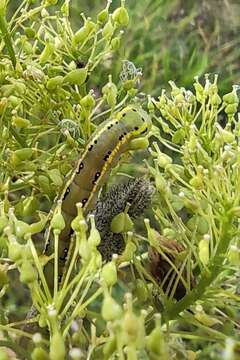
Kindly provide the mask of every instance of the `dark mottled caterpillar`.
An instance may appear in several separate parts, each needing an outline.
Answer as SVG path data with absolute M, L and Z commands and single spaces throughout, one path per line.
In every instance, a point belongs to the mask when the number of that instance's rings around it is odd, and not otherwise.
M 136 106 L 127 106 L 113 118 L 102 123 L 98 128 L 89 141 L 82 155 L 77 164 L 76 169 L 67 184 L 61 197 L 62 203 L 62 212 L 65 219 L 66 225 L 65 229 L 61 233 L 59 239 L 59 271 L 60 277 L 67 256 L 69 245 L 69 240 L 71 233 L 71 222 L 77 214 L 76 203 L 81 202 L 83 206 L 84 213 L 86 214 L 93 209 L 100 189 L 106 180 L 111 170 L 117 163 L 122 153 L 127 152 L 130 148 L 131 140 L 146 135 L 151 127 L 151 121 L 149 115 L 143 110 Z M 49 244 L 47 244 L 45 253 L 49 253 Z

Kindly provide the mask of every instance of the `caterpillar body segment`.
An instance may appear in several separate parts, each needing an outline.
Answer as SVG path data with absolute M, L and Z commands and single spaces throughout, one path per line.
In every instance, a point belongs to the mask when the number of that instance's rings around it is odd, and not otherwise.
M 99 191 L 106 181 L 112 168 L 117 164 L 121 155 L 130 149 L 130 143 L 132 139 L 143 137 L 148 133 L 151 127 L 151 120 L 148 114 L 138 106 L 130 105 L 125 108 L 111 119 L 103 122 L 92 136 L 88 142 L 85 149 L 82 154 L 70 179 L 67 183 L 61 196 L 62 204 L 62 211 L 66 224 L 65 229 L 60 233 L 59 240 L 59 273 L 61 278 L 63 269 L 68 253 L 71 231 L 71 222 L 77 214 L 76 204 L 80 202 L 82 203 L 84 214 L 88 214 L 94 208 Z M 52 246 L 48 243 L 46 247 L 45 253 L 49 254 L 53 251 Z

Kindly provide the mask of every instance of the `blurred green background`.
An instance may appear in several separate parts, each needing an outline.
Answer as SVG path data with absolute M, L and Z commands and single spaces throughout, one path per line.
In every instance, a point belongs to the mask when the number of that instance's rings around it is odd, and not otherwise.
M 130 17 L 130 22 L 125 34 L 121 49 L 114 58 L 106 59 L 105 66 L 117 79 L 121 68 L 121 60 L 127 59 L 133 62 L 137 68 L 142 68 L 143 72 L 142 85 L 142 91 L 155 95 L 159 95 L 162 88 L 168 87 L 168 80 L 175 80 L 179 86 L 189 87 L 195 75 L 201 76 L 205 73 L 218 73 L 221 92 L 228 92 L 232 84 L 240 84 L 240 37 L 238 36 L 240 28 L 240 1 L 235 0 L 214 0 L 208 1 L 202 0 L 198 1 L 192 0 L 126 0 L 126 4 Z M 95 19 L 98 12 L 105 7 L 106 2 L 102 0 L 71 0 L 70 5 L 73 29 L 77 30 L 82 24 L 81 11 Z M 9 5 L 11 14 L 22 1 L 10 0 Z M 112 0 L 111 11 L 120 4 L 120 0 Z M 99 86 L 106 80 L 99 71 Z M 59 1 L 54 10 L 59 8 L 63 1 Z

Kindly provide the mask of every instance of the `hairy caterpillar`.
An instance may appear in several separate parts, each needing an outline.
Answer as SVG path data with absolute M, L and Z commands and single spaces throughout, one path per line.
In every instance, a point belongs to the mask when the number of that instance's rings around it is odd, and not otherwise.
M 75 170 L 66 185 L 60 199 L 62 200 L 62 211 L 66 225 L 59 237 L 59 273 L 61 277 L 68 251 L 71 232 L 71 223 L 73 219 L 77 214 L 76 203 L 81 202 L 83 207 L 84 213 L 86 214 L 93 209 L 100 189 L 106 180 L 111 170 L 117 163 L 121 155 L 130 149 L 131 139 L 140 138 L 147 134 L 151 127 L 151 120 L 148 114 L 138 106 L 130 105 L 125 108 L 113 118 L 102 123 L 90 139 L 78 162 Z M 49 240 L 45 249 L 45 253 L 49 253 Z

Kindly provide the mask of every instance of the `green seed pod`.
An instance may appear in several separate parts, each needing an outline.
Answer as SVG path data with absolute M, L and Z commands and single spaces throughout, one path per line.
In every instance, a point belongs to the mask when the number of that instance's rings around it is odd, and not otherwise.
M 122 26 L 126 27 L 128 25 L 129 21 L 129 16 L 127 11 L 124 5 L 125 1 L 122 0 L 121 3 L 121 7 L 117 8 L 114 12 L 113 11 L 112 18 L 114 22 L 117 26 Z
M 131 140 L 131 141 L 129 145 L 130 150 L 134 150 L 147 149 L 149 145 L 149 142 L 147 138 L 138 138 Z
M 220 132 L 222 142 L 231 143 L 235 141 L 235 136 L 232 132 L 225 130 L 222 129 Z
M 39 215 L 40 217 L 40 221 L 37 222 L 32 224 L 28 227 L 30 227 L 30 232 L 31 234 L 40 233 L 45 227 L 47 220 L 47 216 L 40 213 Z
M 185 98 L 183 94 L 181 93 L 179 93 L 179 94 L 175 96 L 174 101 L 176 105 L 181 104 L 185 102 Z
M 30 284 L 37 280 L 37 274 L 34 268 L 29 260 L 24 260 L 21 266 L 20 271 L 20 281 L 23 283 Z
M 65 227 L 65 221 L 63 215 L 59 212 L 58 212 L 54 214 L 52 219 L 51 222 L 51 226 L 54 230 L 58 230 L 60 233 Z
M 91 94 L 91 92 L 88 94 L 80 100 L 80 105 L 84 108 L 88 110 L 91 110 L 95 105 L 95 100 L 93 96 Z
M 238 96 L 237 95 L 236 90 L 233 90 L 233 91 L 229 93 L 224 95 L 223 97 L 223 101 L 228 104 L 238 104 L 239 102 Z
M 209 226 L 208 221 L 204 218 L 200 216 L 198 216 L 198 224 L 197 229 L 198 233 L 202 235 L 207 234 L 209 230 Z
M 116 37 L 111 40 L 111 45 L 110 43 L 111 49 L 115 51 L 119 49 L 121 44 L 121 36 L 118 36 Z
M 57 76 L 56 76 L 52 78 L 51 78 L 47 81 L 46 88 L 50 91 L 54 91 L 56 88 L 61 86 L 63 82 L 64 79 L 63 76 L 59 75 Z
M 199 190 L 203 188 L 203 185 L 202 176 L 199 175 L 195 175 L 189 182 L 191 186 L 192 186 L 196 189 Z
M 163 153 L 159 154 L 158 153 L 157 161 L 158 165 L 163 168 L 165 168 L 167 165 L 172 164 L 172 160 L 171 157 L 170 157 L 167 155 Z
M 86 239 L 87 238 L 81 238 L 79 239 L 80 243 L 78 249 L 79 250 L 79 254 L 82 260 L 86 262 L 89 262 L 91 258 L 91 255 L 92 249 L 90 249 L 90 247 Z M 77 240 L 80 237 L 78 232 L 77 235 Z M 81 226 L 81 223 L 80 224 Z
M 23 239 L 25 235 L 30 233 L 30 228 L 29 224 L 26 223 L 22 221 L 18 220 L 16 220 L 15 223 L 15 232 L 17 237 L 22 240 Z M 20 242 L 22 242 L 21 240 Z
M 105 282 L 108 287 L 110 287 L 117 283 L 117 271 L 115 262 L 112 260 L 103 266 L 101 275 Z
M 135 291 L 137 298 L 140 302 L 145 302 L 148 298 L 148 289 L 145 283 L 142 279 L 137 279 L 135 282 Z
M 1 88 L 1 92 L 4 97 L 8 97 L 13 94 L 15 93 L 15 86 L 12 84 L 4 84 L 6 85 L 2 85 Z
M 64 82 L 67 83 L 74 85 L 81 85 L 85 82 L 87 78 L 88 72 L 86 68 L 82 68 L 78 69 L 75 69 L 69 72 L 64 78 Z
M 130 80 L 128 80 L 124 81 L 123 86 L 123 87 L 125 90 L 129 90 L 133 88 L 134 88 L 136 81 L 132 79 Z
M 56 5 L 58 2 L 58 0 L 45 0 L 47 6 L 48 5 Z
M 135 253 L 137 249 L 137 248 L 133 241 L 128 241 L 125 248 L 123 252 L 119 258 L 119 263 L 126 262 L 130 262 L 132 260 Z
M 138 336 L 139 324 L 139 322 L 137 316 L 131 311 L 127 311 L 125 315 L 124 316 L 123 323 L 123 327 L 124 335 L 125 335 L 127 339 L 127 343 L 131 343 L 135 342 Z
M 4 348 L 0 348 L 0 360 L 10 360 L 10 358 L 7 352 Z
M 122 212 L 120 213 L 114 217 L 111 223 L 111 231 L 115 233 L 122 233 L 130 231 L 133 229 L 133 223 L 129 215 L 125 212 Z
M 41 347 L 36 347 L 33 351 L 31 355 L 31 359 L 34 360 L 49 360 L 49 357 L 47 352 Z
M 42 191 L 47 194 L 50 192 L 50 182 L 48 177 L 44 175 L 39 175 L 37 179 L 39 185 Z
M 228 104 L 225 109 L 225 113 L 228 115 L 233 115 L 237 112 L 238 106 L 239 105 L 235 103 L 233 104 Z
M 32 196 L 25 198 L 23 201 L 23 210 L 22 215 L 25 216 L 30 216 L 34 214 L 39 207 L 39 203 L 36 197 L 37 196 Z
M 136 97 L 134 96 L 137 94 L 138 90 L 137 89 L 133 89 L 133 88 L 129 90 L 128 89 L 127 93 L 130 98 Z
M 166 190 L 168 186 L 166 181 L 163 176 L 159 173 L 157 173 L 155 177 L 155 184 L 158 191 L 164 193 Z
M 106 40 L 110 40 L 113 35 L 114 31 L 114 26 L 113 28 L 111 17 L 110 17 L 108 21 L 105 25 L 102 31 L 102 35 Z
M 199 258 L 203 265 L 207 265 L 209 261 L 209 240 L 207 239 L 202 239 L 199 243 L 198 248 L 199 246 Z
M 24 247 L 15 241 L 16 242 L 10 242 L 8 246 L 8 257 L 14 262 L 15 262 L 19 261 L 22 257 L 24 253 L 23 251 Z
M 149 352 L 154 354 L 158 356 L 163 355 L 163 351 L 162 347 L 163 341 L 163 334 L 161 328 L 160 320 L 159 318 L 156 322 L 155 328 L 152 331 L 147 337 L 146 340 L 146 346 Z
M 7 269 L 4 265 L 0 265 L 0 288 L 8 284 L 9 280 L 7 274 Z
M 8 219 L 6 215 L 4 214 L 3 213 L 0 217 L 0 233 L 2 233 L 4 229 L 8 224 Z
M 229 249 L 228 256 L 229 263 L 233 266 L 235 266 L 239 267 L 240 263 L 240 252 L 239 248 L 235 245 L 231 245 Z
M 65 358 L 66 353 L 64 341 L 63 337 L 58 331 L 53 334 L 50 344 L 50 360 L 64 360 Z
M 30 148 L 21 148 L 23 149 L 16 150 L 14 153 L 17 158 L 22 161 L 30 159 L 33 153 L 33 150 Z
M 221 103 L 222 101 L 220 96 L 216 93 L 212 95 L 210 99 L 211 103 L 214 107 L 218 107 Z
M 57 169 L 53 169 L 48 171 L 48 174 L 54 185 L 56 185 L 58 187 L 62 187 L 63 183 L 63 179 L 61 174 L 59 170 Z
M 88 239 L 88 243 L 91 248 L 95 248 L 100 244 L 101 240 L 100 234 L 98 230 L 97 230 L 95 225 L 94 216 L 92 215 L 90 215 L 91 227 L 90 234 Z
M 26 35 L 29 39 L 34 39 L 36 35 L 36 31 L 32 28 L 30 27 L 26 27 L 24 30 L 24 31 Z
M 91 34 L 95 33 L 97 29 L 97 25 L 93 22 L 88 19 L 86 20 L 85 21 L 84 26 L 77 31 L 72 38 L 73 46 L 76 46 L 84 42 L 89 36 Z
M 22 102 L 22 101 L 19 97 L 12 95 L 8 97 L 9 105 L 10 106 L 14 108 L 18 107 Z
M 108 7 L 104 9 L 97 15 L 97 21 L 101 24 L 102 24 L 107 21 L 108 17 Z
M 40 316 L 38 322 L 40 328 L 43 328 L 47 326 L 47 323 L 45 315 L 40 314 Z
M 105 97 L 106 97 L 108 104 L 112 109 L 115 107 L 117 98 L 117 89 L 116 85 L 112 82 L 112 78 L 110 74 L 109 78 L 109 82 L 102 88 L 102 92 Z
M 111 336 L 105 343 L 103 348 L 104 360 L 108 360 L 110 359 L 112 354 L 116 351 L 117 347 L 117 343 L 116 338 L 115 336 Z
M 107 321 L 113 321 L 120 318 L 122 314 L 122 310 L 120 305 L 108 294 L 105 294 L 104 299 L 102 305 L 101 313 L 104 320 Z
M 39 63 L 42 64 L 43 64 L 50 60 L 55 51 L 55 48 L 54 43 L 50 42 L 47 42 L 39 58 Z
M 169 228 L 164 228 L 163 231 L 163 236 L 170 239 L 174 239 L 172 240 L 176 239 L 177 234 L 176 233 L 173 229 Z
M 26 128 L 30 126 L 31 124 L 31 122 L 27 119 L 23 118 L 19 116 L 12 116 L 12 124 L 16 127 L 20 129 Z

